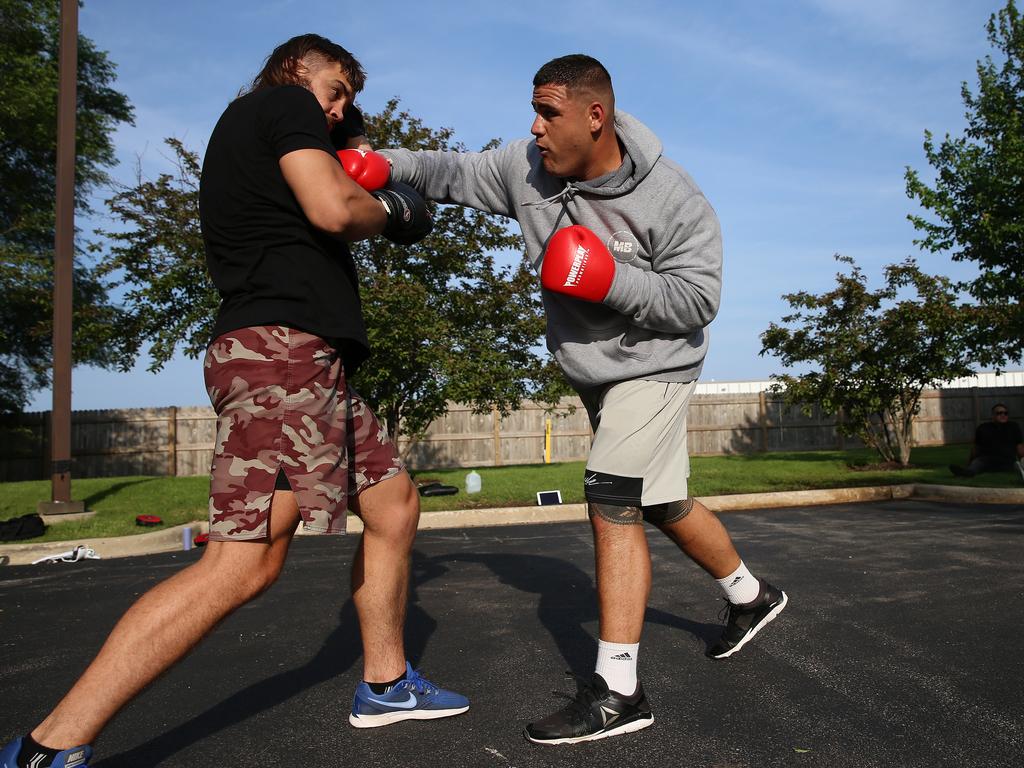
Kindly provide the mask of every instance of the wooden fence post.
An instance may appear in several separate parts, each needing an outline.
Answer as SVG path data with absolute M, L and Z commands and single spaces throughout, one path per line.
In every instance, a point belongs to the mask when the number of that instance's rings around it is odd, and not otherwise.
M 178 406 L 172 406 L 169 408 L 168 425 L 168 476 L 177 477 L 177 430 Z
M 492 406 L 493 447 L 494 453 L 494 466 L 502 466 L 501 438 L 500 427 L 501 417 L 496 406 Z
M 760 437 L 760 452 L 768 452 L 768 429 L 767 406 L 766 392 L 762 389 L 759 393 L 759 415 Z

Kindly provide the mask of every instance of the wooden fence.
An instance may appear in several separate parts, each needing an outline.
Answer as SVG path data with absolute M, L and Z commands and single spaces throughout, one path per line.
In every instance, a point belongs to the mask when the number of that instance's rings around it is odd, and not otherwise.
M 76 411 L 72 417 L 73 474 L 77 477 L 144 475 L 199 475 L 208 473 L 215 436 L 215 416 L 209 407 L 172 407 L 155 409 Z M 432 423 L 424 440 L 414 445 L 408 460 L 413 469 L 544 463 L 546 423 L 550 418 L 552 462 L 583 460 L 588 456 L 591 433 L 586 413 L 576 398 L 567 398 L 554 415 L 529 402 L 503 419 L 495 412 L 475 415 L 468 407 L 451 403 L 448 414 Z M 855 447 L 836 432 L 834 419 L 785 407 L 778 396 L 763 392 L 747 394 L 695 394 L 690 404 L 688 432 L 690 455 L 710 455 L 747 452 L 790 451 Z M 977 424 L 989 418 L 990 407 L 998 401 L 1008 404 L 1012 417 L 1024 418 L 1024 391 L 1017 387 L 926 390 L 913 432 L 917 446 L 969 442 Z M 34 413 L 0 419 L 0 482 L 49 478 L 49 413 Z

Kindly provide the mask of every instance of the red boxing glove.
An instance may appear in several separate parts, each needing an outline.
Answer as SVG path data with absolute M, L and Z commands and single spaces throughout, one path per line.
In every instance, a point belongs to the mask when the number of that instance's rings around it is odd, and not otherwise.
M 353 149 L 343 149 L 336 152 L 347 175 L 354 180 L 367 191 L 374 191 L 387 185 L 391 169 L 390 164 L 384 156 L 375 152 Z
M 614 277 L 616 266 L 614 258 L 593 232 L 581 225 L 573 225 L 559 230 L 553 235 L 544 254 L 541 271 L 541 282 L 545 289 L 593 302 L 602 302 L 607 295 Z

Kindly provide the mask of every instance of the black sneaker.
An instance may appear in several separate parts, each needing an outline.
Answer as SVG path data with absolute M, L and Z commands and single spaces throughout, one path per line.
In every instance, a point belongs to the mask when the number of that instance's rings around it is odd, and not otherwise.
M 708 650 L 706 655 L 715 659 L 727 658 L 737 652 L 782 611 L 788 602 L 788 597 L 783 591 L 769 584 L 763 580 L 759 580 L 761 585 L 759 597 L 751 603 L 738 605 L 727 602 L 728 619 L 722 635 L 715 645 Z
M 971 471 L 967 468 L 952 464 L 948 466 L 952 474 L 961 477 L 973 477 L 975 473 Z
M 599 739 L 640 730 L 653 724 L 653 715 L 640 683 L 632 696 L 626 696 L 610 690 L 602 677 L 595 673 L 589 682 L 575 675 L 578 689 L 574 699 L 564 708 L 526 727 L 524 734 L 530 741 L 541 744 L 568 744 Z

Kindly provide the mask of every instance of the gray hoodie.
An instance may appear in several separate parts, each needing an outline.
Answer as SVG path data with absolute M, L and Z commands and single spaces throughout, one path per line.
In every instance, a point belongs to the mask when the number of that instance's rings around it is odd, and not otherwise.
M 392 179 L 408 183 L 429 199 L 458 204 L 518 220 L 530 259 L 538 273 L 548 240 L 559 229 L 576 223 L 588 227 L 604 242 L 617 261 L 614 279 L 604 303 L 589 302 L 542 289 L 547 319 L 547 346 L 577 390 L 630 379 L 688 382 L 698 378 L 708 346 L 708 328 L 719 308 L 722 259 L 721 236 L 716 214 L 686 171 L 661 155 L 662 144 L 645 125 L 622 111 L 616 113 L 615 128 L 625 152 L 623 164 L 614 172 L 588 182 L 563 180 L 545 172 L 534 140 L 520 140 L 494 150 L 476 153 L 396 150 L 380 150 L 393 161 Z

